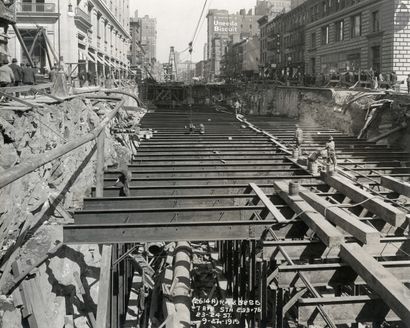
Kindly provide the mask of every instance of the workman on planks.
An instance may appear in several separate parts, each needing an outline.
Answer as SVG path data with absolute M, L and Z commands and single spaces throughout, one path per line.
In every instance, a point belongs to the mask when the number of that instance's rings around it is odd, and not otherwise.
M 334 167 L 334 170 L 336 170 L 337 161 L 335 149 L 335 143 L 332 136 L 330 136 L 325 148 L 327 152 L 327 162 L 328 164 L 332 163 Z
M 0 68 L 0 87 L 6 87 L 11 85 L 14 84 L 15 78 L 12 69 L 8 66 L 8 62 L 9 63 L 7 59 L 4 59 Z
M 199 124 L 199 133 L 201 134 L 205 134 L 205 128 L 204 124 L 200 123 L 202 124 Z
M 25 68 L 23 68 L 23 72 L 22 81 L 24 85 L 32 85 L 36 84 L 36 69 L 35 67 L 31 68 L 29 63 L 27 63 Z
M 240 99 L 236 99 L 235 104 L 234 102 L 235 114 L 241 114 L 241 104 L 239 100 Z
M 299 155 L 302 155 L 302 148 L 301 148 L 303 141 L 303 131 L 299 126 L 297 123 L 295 126 L 296 128 L 294 138 L 295 142 L 295 146 L 299 153 Z

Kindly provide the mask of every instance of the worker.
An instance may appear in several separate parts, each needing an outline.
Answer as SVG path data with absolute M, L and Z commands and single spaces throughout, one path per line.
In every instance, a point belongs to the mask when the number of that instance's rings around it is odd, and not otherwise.
M 335 143 L 332 136 L 330 136 L 325 148 L 327 152 L 327 162 L 328 164 L 332 163 L 335 171 L 336 169 L 337 161 L 335 149 Z
M 192 123 L 190 123 L 189 126 L 189 133 L 191 134 L 195 132 L 195 125 Z
M 234 102 L 235 114 L 240 114 L 241 112 L 241 104 L 239 100 L 240 99 L 236 99 L 235 104 Z
M 27 63 L 25 68 L 23 69 L 22 74 L 23 72 L 22 81 L 24 85 L 32 85 L 36 84 L 36 78 L 35 74 L 36 70 L 35 68 L 31 68 L 29 63 Z
M 299 155 L 302 155 L 302 150 L 301 146 L 303 142 L 303 131 L 299 126 L 297 123 L 295 126 L 296 127 L 294 139 L 295 141 L 296 150 L 297 149 L 299 153 Z
M 119 169 L 120 174 L 114 185 L 116 186 L 119 184 L 121 188 L 120 195 L 121 196 L 126 196 L 126 197 L 130 196 L 130 183 L 132 179 L 132 174 L 130 170 L 128 169 L 128 165 L 125 163 L 120 162 L 118 171 Z
M 7 59 L 4 59 L 0 68 L 0 87 L 6 87 L 12 85 L 10 84 L 14 84 L 15 78 L 12 69 L 8 66 L 8 62 L 9 63 Z
M 51 82 L 55 82 L 57 77 L 58 67 L 57 63 L 54 63 L 54 65 L 51 69 L 49 76 Z
M 205 128 L 204 124 L 200 123 L 202 124 L 199 124 L 199 130 L 200 134 L 205 134 Z
M 11 64 L 8 66 L 12 69 L 14 76 L 14 86 L 18 86 L 21 84 L 22 78 L 22 69 L 17 63 L 17 59 L 15 58 L 12 59 L 12 64 Z

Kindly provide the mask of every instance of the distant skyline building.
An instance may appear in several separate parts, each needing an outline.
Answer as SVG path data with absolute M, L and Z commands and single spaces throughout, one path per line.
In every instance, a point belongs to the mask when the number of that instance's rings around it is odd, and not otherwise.
M 224 54 L 225 48 L 229 42 L 235 43 L 242 39 L 252 37 L 258 34 L 259 30 L 257 21 L 262 16 L 258 15 L 254 15 L 252 9 L 247 11 L 244 9 L 240 10 L 239 13 L 231 14 L 226 10 L 210 9 L 207 15 L 207 23 L 208 27 L 207 32 L 207 45 L 208 43 L 207 59 L 210 63 L 210 74 L 211 80 L 217 79 L 221 72 L 221 61 Z
M 138 17 L 138 10 L 136 10 L 133 17 L 130 18 L 130 31 L 131 37 L 130 60 L 133 71 L 137 71 L 137 76 L 143 79 L 147 77 L 147 71 L 152 72 L 156 62 L 157 30 L 157 20 L 147 15 L 143 17 Z
M 308 0 L 291 0 L 291 9 L 293 9 L 305 2 Z
M 275 16 L 280 13 L 286 12 L 290 10 L 291 9 L 292 1 L 295 1 L 293 0 L 257 0 L 255 8 L 255 15 L 264 16 L 264 15 Z M 305 0 L 298 0 L 299 2 L 303 2 Z

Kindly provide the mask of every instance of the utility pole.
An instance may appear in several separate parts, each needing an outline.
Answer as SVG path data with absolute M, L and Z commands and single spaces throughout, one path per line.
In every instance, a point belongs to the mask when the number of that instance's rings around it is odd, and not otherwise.
M 169 71 L 170 76 L 169 80 L 172 81 L 176 81 L 177 79 L 177 68 L 175 54 L 174 46 L 171 46 L 170 48 L 169 61 L 168 63 L 170 72 Z
M 57 2 L 58 8 L 58 12 L 59 16 L 58 21 L 58 62 L 59 72 L 61 69 L 61 19 L 60 4 L 60 0 L 58 0 L 58 4 Z

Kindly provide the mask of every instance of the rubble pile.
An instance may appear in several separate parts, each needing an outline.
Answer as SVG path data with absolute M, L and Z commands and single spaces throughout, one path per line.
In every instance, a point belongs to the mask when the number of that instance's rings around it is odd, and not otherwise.
M 62 224 L 70 222 L 69 210 L 82 208 L 82 197 L 90 194 L 91 188 L 95 183 L 95 163 L 96 151 L 95 142 L 90 142 L 0 189 L 0 262 L 1 266 L 0 289 L 2 295 L 14 287 L 10 271 L 12 263 L 16 261 L 22 270 L 39 260 L 52 248 L 62 240 Z M 98 126 L 102 119 L 114 107 L 106 102 L 80 97 L 55 105 L 47 105 L 32 111 L 0 111 L 0 172 L 18 164 L 27 162 L 39 155 L 84 135 Z M 76 247 L 63 246 L 39 267 L 33 279 L 40 293 L 44 308 L 43 319 L 51 327 L 63 327 L 66 314 L 73 316 L 76 327 L 88 327 L 87 313 L 95 310 L 98 290 L 100 252 L 97 245 L 84 245 Z M 138 111 L 122 111 L 105 129 L 105 165 L 128 163 L 133 149 L 130 143 L 124 142 L 124 138 L 112 135 L 110 131 L 111 127 L 121 124 L 136 125 L 145 112 L 142 109 Z M 23 327 L 21 308 L 14 291 L 11 296 L 0 296 L 0 327 Z M 81 295 L 84 289 L 87 296 Z

